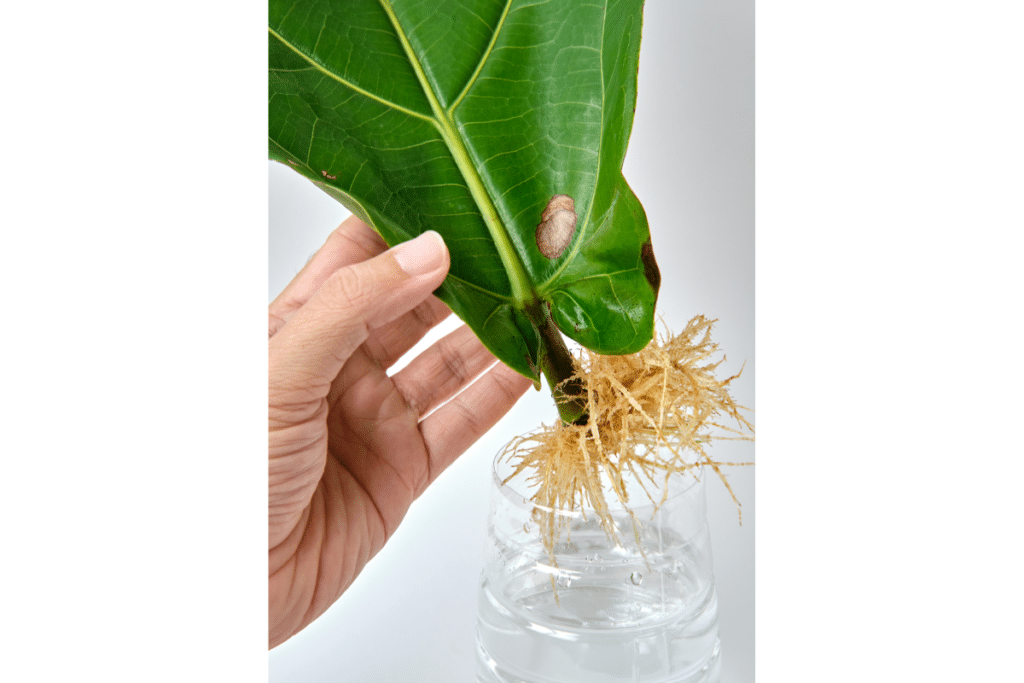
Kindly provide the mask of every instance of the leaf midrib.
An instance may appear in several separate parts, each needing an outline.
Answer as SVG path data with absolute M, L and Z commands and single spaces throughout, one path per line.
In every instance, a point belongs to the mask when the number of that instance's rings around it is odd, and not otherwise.
M 495 245 L 509 278 L 512 298 L 517 308 L 526 309 L 537 299 L 522 260 L 513 245 L 508 232 L 470 157 L 464 141 L 449 114 L 441 105 L 391 5 L 390 0 L 378 0 L 387 15 L 406 54 L 434 114 L 433 121 L 449 150 L 481 212 L 482 217 Z M 482 60 L 477 73 L 483 66 Z M 496 31 L 502 27 L 498 24 Z

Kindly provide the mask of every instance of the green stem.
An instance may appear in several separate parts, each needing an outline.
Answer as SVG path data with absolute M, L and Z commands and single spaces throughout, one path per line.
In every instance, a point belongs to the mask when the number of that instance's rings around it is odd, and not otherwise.
M 561 419 L 563 423 L 585 425 L 589 417 L 586 408 L 586 396 L 581 379 L 574 376 L 576 368 L 562 336 L 545 308 L 543 312 L 543 322 L 538 325 L 542 341 L 542 370 L 547 379 Z

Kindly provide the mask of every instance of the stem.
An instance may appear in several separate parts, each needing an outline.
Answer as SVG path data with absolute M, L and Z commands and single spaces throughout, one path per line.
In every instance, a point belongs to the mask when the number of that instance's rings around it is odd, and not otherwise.
M 589 417 L 586 408 L 586 398 L 581 379 L 574 376 L 576 367 L 562 337 L 545 307 L 543 311 L 544 321 L 538 326 L 542 340 L 542 370 L 547 379 L 561 419 L 563 423 L 585 425 Z

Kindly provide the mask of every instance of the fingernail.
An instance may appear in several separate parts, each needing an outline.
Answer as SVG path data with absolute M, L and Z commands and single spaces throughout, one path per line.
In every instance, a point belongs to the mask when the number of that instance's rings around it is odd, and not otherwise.
M 393 251 L 394 257 L 402 270 L 413 276 L 422 275 L 433 272 L 444 265 L 446 258 L 446 247 L 442 238 L 437 232 L 430 230 L 411 240 L 395 247 Z

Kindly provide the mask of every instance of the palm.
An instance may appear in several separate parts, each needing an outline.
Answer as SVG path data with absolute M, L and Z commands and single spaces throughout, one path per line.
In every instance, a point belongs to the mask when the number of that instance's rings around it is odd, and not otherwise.
M 371 556 L 378 551 L 397 526 L 414 499 L 422 492 L 428 482 L 429 454 L 419 427 L 419 411 L 412 407 L 382 366 L 372 364 L 356 379 L 339 377 L 332 388 L 331 406 L 327 420 L 328 432 L 327 467 L 336 471 L 338 479 L 349 479 L 366 513 L 364 526 L 349 530 L 357 535 L 361 544 Z

